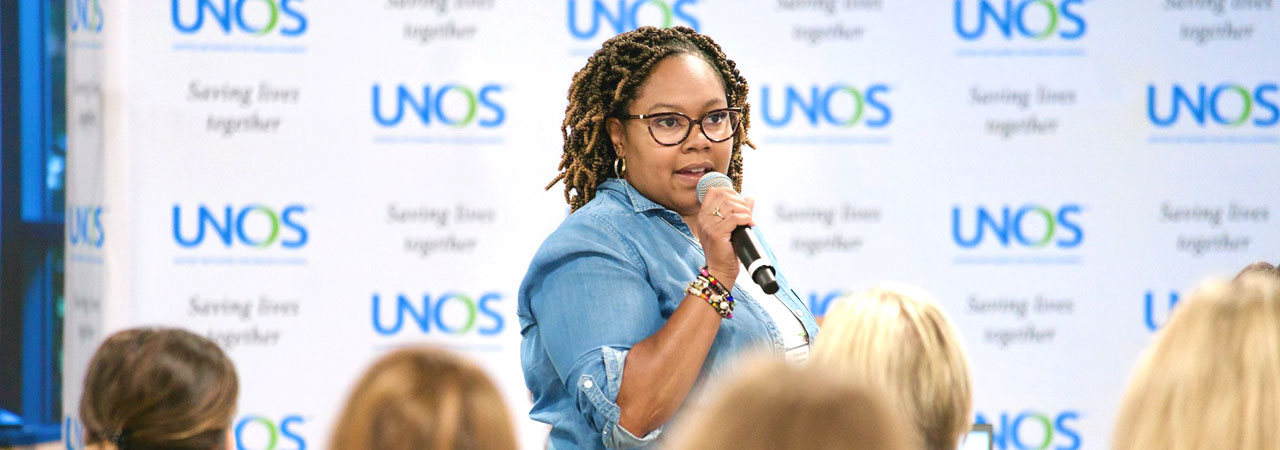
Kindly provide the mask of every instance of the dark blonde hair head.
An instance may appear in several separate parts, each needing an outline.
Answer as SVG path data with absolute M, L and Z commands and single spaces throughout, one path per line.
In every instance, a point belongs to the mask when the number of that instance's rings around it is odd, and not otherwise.
M 430 347 L 415 347 L 394 351 L 375 362 L 358 381 L 339 417 L 329 448 L 348 450 L 482 450 L 514 450 L 516 446 L 512 422 L 501 394 L 486 374 L 478 367 L 445 351 Z
M 669 448 L 676 450 L 911 450 L 907 421 L 889 405 L 889 396 L 875 386 L 857 382 L 824 366 L 795 367 L 771 358 L 757 356 L 745 364 L 746 370 L 737 373 L 723 391 L 711 393 L 713 397 L 707 409 L 690 411 L 687 422 L 680 423 Z

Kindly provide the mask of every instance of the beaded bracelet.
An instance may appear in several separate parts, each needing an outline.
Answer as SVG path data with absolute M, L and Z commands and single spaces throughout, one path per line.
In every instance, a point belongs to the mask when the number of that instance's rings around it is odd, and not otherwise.
M 730 292 L 710 274 L 705 266 L 700 269 L 698 278 L 692 281 L 686 291 L 687 294 L 697 296 L 705 300 L 724 318 L 732 318 L 735 301 Z

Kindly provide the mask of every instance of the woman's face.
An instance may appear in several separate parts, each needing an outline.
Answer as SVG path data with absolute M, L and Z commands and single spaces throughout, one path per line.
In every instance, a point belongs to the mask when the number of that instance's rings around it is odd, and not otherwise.
M 654 140 L 648 129 L 649 121 L 640 119 L 621 120 L 610 118 L 608 124 L 610 137 L 618 155 L 625 158 L 627 181 L 647 198 L 684 216 L 693 216 L 700 210 L 695 187 L 705 171 L 727 172 L 733 145 L 733 138 L 717 143 L 709 141 L 696 123 L 684 141 L 677 145 L 665 146 Z M 639 89 L 625 114 L 642 115 L 678 111 L 696 121 L 710 111 L 728 107 L 725 90 L 720 76 L 707 62 L 695 55 L 680 53 L 659 61 Z

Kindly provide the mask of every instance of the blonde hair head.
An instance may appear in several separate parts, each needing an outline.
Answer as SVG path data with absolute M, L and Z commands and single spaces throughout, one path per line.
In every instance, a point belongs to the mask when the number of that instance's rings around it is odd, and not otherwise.
M 855 295 L 838 305 L 825 317 L 822 332 L 814 348 L 814 363 L 835 369 L 847 376 L 883 387 L 903 415 L 914 421 L 918 439 L 915 446 L 935 450 L 952 450 L 971 426 L 972 394 L 969 364 L 960 338 L 947 316 L 931 297 L 921 289 L 904 284 L 888 283 Z
M 913 448 L 904 430 L 906 422 L 888 405 L 889 398 L 873 386 L 858 384 L 825 368 L 795 367 L 771 358 L 759 357 L 745 363 L 744 368 L 721 390 L 714 391 L 708 407 L 690 413 L 689 420 L 679 424 L 667 448 L 679 450 L 906 450 Z
M 1121 407 L 1112 440 L 1112 448 L 1119 450 L 1137 449 L 1194 450 L 1206 449 L 1269 450 L 1280 448 L 1280 279 L 1269 273 L 1241 274 L 1234 282 L 1214 281 L 1203 284 L 1177 306 L 1168 323 L 1157 334 L 1135 369 Z
M 430 347 L 416 347 L 397 350 L 383 357 L 365 372 L 351 394 L 339 418 L 329 448 L 348 450 L 495 449 L 503 450 L 516 448 L 513 425 L 502 396 L 487 375 L 478 367 L 445 351 Z

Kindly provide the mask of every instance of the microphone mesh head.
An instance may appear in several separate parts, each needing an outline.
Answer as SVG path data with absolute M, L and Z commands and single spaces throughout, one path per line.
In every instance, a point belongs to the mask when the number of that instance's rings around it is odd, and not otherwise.
M 708 172 L 699 180 L 697 187 L 697 196 L 699 203 L 702 203 L 709 189 L 720 187 L 728 188 L 732 189 L 732 180 L 725 174 L 717 172 Z

